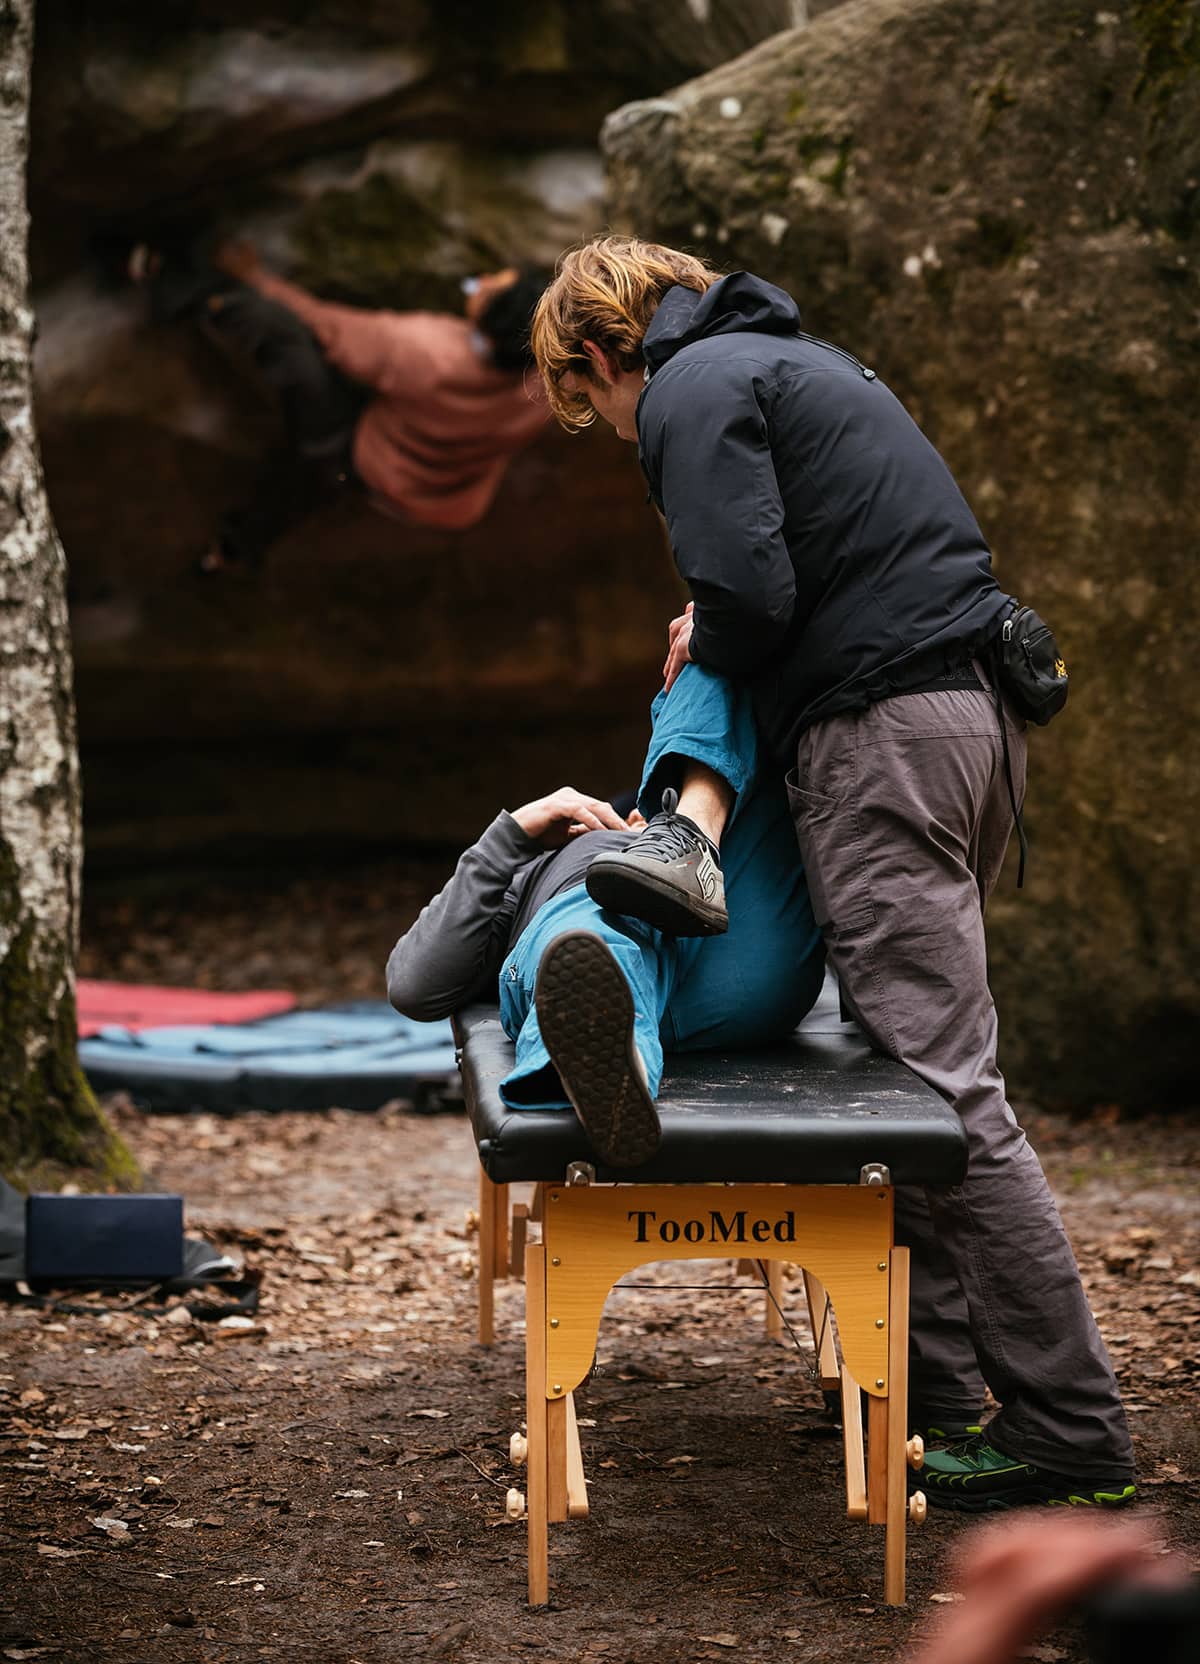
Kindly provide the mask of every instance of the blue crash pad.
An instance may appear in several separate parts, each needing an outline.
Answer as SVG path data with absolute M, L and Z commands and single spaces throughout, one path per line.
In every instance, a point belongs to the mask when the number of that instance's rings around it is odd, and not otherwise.
M 319 1110 L 335 1107 L 371 1111 L 394 1099 L 407 1099 L 420 1109 L 437 1109 L 461 1099 L 454 1043 L 449 1021 L 422 1023 L 403 1018 L 384 1002 L 356 1002 L 308 1011 L 293 1011 L 241 1024 L 163 1026 L 136 1031 L 109 1026 L 79 1043 L 80 1062 L 95 1091 L 127 1091 L 140 1106 L 156 1111 Z

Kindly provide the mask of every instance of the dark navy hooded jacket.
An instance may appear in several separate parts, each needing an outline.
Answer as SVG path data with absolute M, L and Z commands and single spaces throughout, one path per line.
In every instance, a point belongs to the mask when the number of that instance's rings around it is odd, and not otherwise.
M 791 761 L 798 733 L 816 720 L 865 706 L 915 683 L 928 665 L 931 677 L 992 634 L 1013 602 L 994 583 L 988 545 L 946 465 L 892 393 L 852 356 L 801 333 L 798 307 L 784 291 L 743 271 L 721 280 L 702 295 L 679 285 L 667 291 L 643 340 L 648 379 L 637 410 L 640 458 L 653 498 L 665 515 L 674 558 L 695 602 L 692 658 L 710 670 L 750 681 L 763 730 L 781 757 Z

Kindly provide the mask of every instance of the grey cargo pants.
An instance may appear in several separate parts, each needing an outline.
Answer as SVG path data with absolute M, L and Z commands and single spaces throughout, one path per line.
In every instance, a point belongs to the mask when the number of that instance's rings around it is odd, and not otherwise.
M 995 702 L 985 688 L 898 695 L 862 711 L 820 721 L 801 736 L 788 790 L 814 908 L 847 1004 L 877 1047 L 908 1065 L 957 1109 L 968 1133 L 969 1171 L 962 1185 L 948 1189 L 897 1192 L 897 1237 L 912 1247 L 910 1401 L 927 1420 L 977 1421 L 986 1382 L 1001 1407 L 988 1432 L 1004 1453 L 1079 1479 L 1129 1480 L 1134 1466 L 1130 1438 L 1112 1367 L 1083 1292 L 1074 1256 L 1040 1164 L 1012 1113 L 996 1061 L 997 1019 L 987 983 L 983 907 L 999 873 L 1012 826 Z M 1009 720 L 1010 755 L 1019 802 L 1024 787 L 1025 735 L 1016 718 Z

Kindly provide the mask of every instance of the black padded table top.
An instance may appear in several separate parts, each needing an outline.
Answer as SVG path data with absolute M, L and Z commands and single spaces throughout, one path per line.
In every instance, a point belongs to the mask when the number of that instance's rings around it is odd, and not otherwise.
M 840 1022 L 836 986 L 830 979 L 814 1011 L 786 1042 L 764 1050 L 669 1055 L 658 1103 L 664 1138 L 652 1161 L 635 1169 L 608 1169 L 598 1163 L 580 1123 L 571 1110 L 511 1110 L 502 1103 L 497 1087 L 513 1065 L 514 1048 L 502 1031 L 496 1006 L 472 1006 L 455 1018 L 467 1108 L 484 1170 L 494 1182 L 562 1181 L 570 1161 L 592 1162 L 599 1180 L 644 1183 L 727 1182 L 858 1183 L 863 1165 L 879 1162 L 889 1168 L 893 1183 L 944 1186 L 961 1181 L 968 1161 L 965 1133 L 956 1112 L 907 1068 L 871 1049 L 855 1025 Z

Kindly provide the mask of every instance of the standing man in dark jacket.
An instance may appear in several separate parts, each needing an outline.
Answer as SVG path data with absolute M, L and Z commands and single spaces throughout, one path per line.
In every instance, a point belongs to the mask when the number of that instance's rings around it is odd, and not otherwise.
M 998 876 L 1013 820 L 998 715 L 977 655 L 1015 605 L 994 583 L 987 543 L 944 462 L 875 373 L 847 352 L 803 334 L 796 305 L 781 289 L 741 271 L 723 278 L 689 255 L 634 239 L 602 238 L 565 256 L 535 315 L 532 346 L 557 415 L 573 428 L 599 415 L 634 442 L 693 604 L 670 628 L 667 685 L 689 661 L 750 684 L 760 725 L 781 760 L 816 915 L 847 1003 L 877 1045 L 912 1068 L 957 1107 L 970 1138 L 970 1172 L 961 1188 L 897 1195 L 898 1234 L 913 1247 L 911 1384 L 914 1420 L 948 1446 L 930 1453 L 921 1480 L 931 1503 L 980 1511 L 1029 1501 L 1120 1506 L 1135 1495 L 1131 1444 L 1111 1365 L 1083 1293 L 1074 1257 L 1040 1165 L 1010 1109 L 996 1061 L 996 1016 L 987 983 L 982 907 Z M 588 890 L 607 907 L 638 916 L 673 889 L 676 931 L 690 934 L 701 902 L 685 868 L 655 871 L 653 821 L 646 835 L 589 875 Z M 1007 712 L 1007 747 L 1016 797 L 1024 789 L 1024 725 Z M 715 837 L 719 821 L 694 810 L 685 774 L 678 809 Z M 985 1433 L 978 1424 L 986 1383 L 1001 1406 Z

